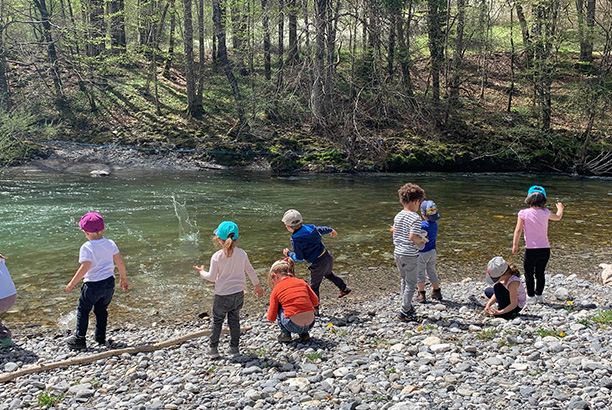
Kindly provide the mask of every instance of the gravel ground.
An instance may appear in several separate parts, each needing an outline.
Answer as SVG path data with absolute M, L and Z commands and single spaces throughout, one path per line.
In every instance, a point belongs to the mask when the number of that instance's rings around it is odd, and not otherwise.
M 310 341 L 282 344 L 276 341 L 277 327 L 265 320 L 263 311 L 251 312 L 241 325 L 253 327 L 240 338 L 241 356 L 230 357 L 228 336 L 221 337 L 221 359 L 211 360 L 206 356 L 208 339 L 204 337 L 150 353 L 125 354 L 88 364 L 19 377 L 0 386 L 0 409 L 43 408 L 44 402 L 65 409 L 330 409 L 612 409 L 612 366 L 610 345 L 612 316 L 605 313 L 612 305 L 611 289 L 578 277 L 559 275 L 548 277 L 544 303 L 527 306 L 520 317 L 510 321 L 482 316 L 484 283 L 470 280 L 443 286 L 444 301 L 416 306 L 421 322 L 411 323 L 398 322 L 395 315 L 400 303 L 397 292 L 373 296 L 355 292 L 336 303 L 324 305 Z M 15 336 L 16 347 L 0 351 L 0 370 L 9 372 L 38 363 L 46 363 L 108 350 L 95 344 L 90 334 L 88 352 L 70 352 L 63 343 L 64 334 L 51 330 L 42 334 Z M 149 344 L 208 328 L 207 318 L 202 321 L 142 325 L 126 324 L 109 332 L 117 346 Z

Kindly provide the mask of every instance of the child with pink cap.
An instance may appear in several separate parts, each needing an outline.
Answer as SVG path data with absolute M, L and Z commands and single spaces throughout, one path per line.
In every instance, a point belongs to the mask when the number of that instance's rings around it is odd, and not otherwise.
M 72 349 L 81 350 L 86 348 L 86 334 L 90 315 L 92 308 L 96 317 L 95 340 L 99 345 L 105 345 L 108 314 L 107 309 L 114 295 L 115 281 L 114 267 L 117 266 L 120 276 L 120 285 L 123 290 L 127 291 L 129 287 L 126 275 L 126 270 L 124 262 L 114 241 L 103 237 L 105 226 L 101 214 L 90 212 L 84 215 L 79 222 L 79 226 L 83 231 L 88 241 L 80 247 L 79 260 L 80 266 L 74 276 L 65 289 L 68 294 L 82 278 L 83 284 L 77 310 L 77 320 L 75 334 L 67 339 L 67 345 Z

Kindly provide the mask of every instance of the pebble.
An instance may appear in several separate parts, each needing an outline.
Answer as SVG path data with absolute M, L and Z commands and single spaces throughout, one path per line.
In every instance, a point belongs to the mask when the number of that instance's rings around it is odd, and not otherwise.
M 481 315 L 486 299 L 482 296 L 483 282 L 444 283 L 444 301 L 417 306 L 417 314 L 426 318 L 422 323 L 397 322 L 396 315 L 400 301 L 397 293 L 384 298 L 367 298 L 352 294 L 336 305 L 326 305 L 307 342 L 276 343 L 277 328 L 258 313 L 242 319 L 242 326 L 253 326 L 240 339 L 241 356 L 233 357 L 229 354 L 229 337 L 222 334 L 220 346 L 221 359 L 212 360 L 206 356 L 208 338 L 195 339 L 179 345 L 149 353 L 124 354 L 87 364 L 22 376 L 0 387 L 0 409 L 39 409 L 38 398 L 41 392 L 58 397 L 61 402 L 55 407 L 74 410 L 95 409 L 165 410 L 230 408 L 295 410 L 306 409 L 384 410 L 414 408 L 465 409 L 518 408 L 525 410 L 566 408 L 571 409 L 610 409 L 612 401 L 612 349 L 607 344 L 612 338 L 612 327 L 596 325 L 590 318 L 612 306 L 612 292 L 607 288 L 574 276 L 555 275 L 548 279 L 544 304 L 528 305 L 517 319 L 507 321 Z M 16 347 L 0 350 L 0 364 L 5 373 L 35 365 L 95 353 L 108 349 L 91 343 L 87 353 L 71 352 L 60 342 L 62 335 L 51 330 L 46 334 L 22 336 L 14 330 Z M 129 324 L 112 330 L 112 338 L 129 346 L 165 340 L 207 328 L 209 324 L 196 321 L 141 329 Z M 579 289 L 582 300 L 574 300 L 569 310 L 562 289 Z

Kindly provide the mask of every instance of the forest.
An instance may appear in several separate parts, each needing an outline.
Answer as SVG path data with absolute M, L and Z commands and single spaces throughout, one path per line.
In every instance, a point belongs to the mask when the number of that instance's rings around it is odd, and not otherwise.
M 0 165 L 13 165 L 47 153 L 45 141 L 67 141 L 138 147 L 156 152 L 175 150 L 225 165 L 245 165 L 263 156 L 275 172 L 302 170 L 337 172 L 358 171 L 540 171 L 612 176 L 612 0 L 81 0 L 0 0 Z

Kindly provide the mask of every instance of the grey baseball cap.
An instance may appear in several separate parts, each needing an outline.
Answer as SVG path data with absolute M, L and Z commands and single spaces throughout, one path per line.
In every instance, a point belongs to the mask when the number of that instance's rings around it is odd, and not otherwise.
M 286 226 L 288 226 L 292 227 L 297 226 L 303 223 L 303 220 L 301 215 L 298 211 L 294 209 L 290 209 L 285 212 L 283 216 L 282 221 Z
M 485 277 L 485 281 L 490 284 L 495 284 L 504 273 L 505 273 L 509 266 L 507 262 L 500 256 L 496 256 L 489 261 L 487 268 L 487 273 Z

